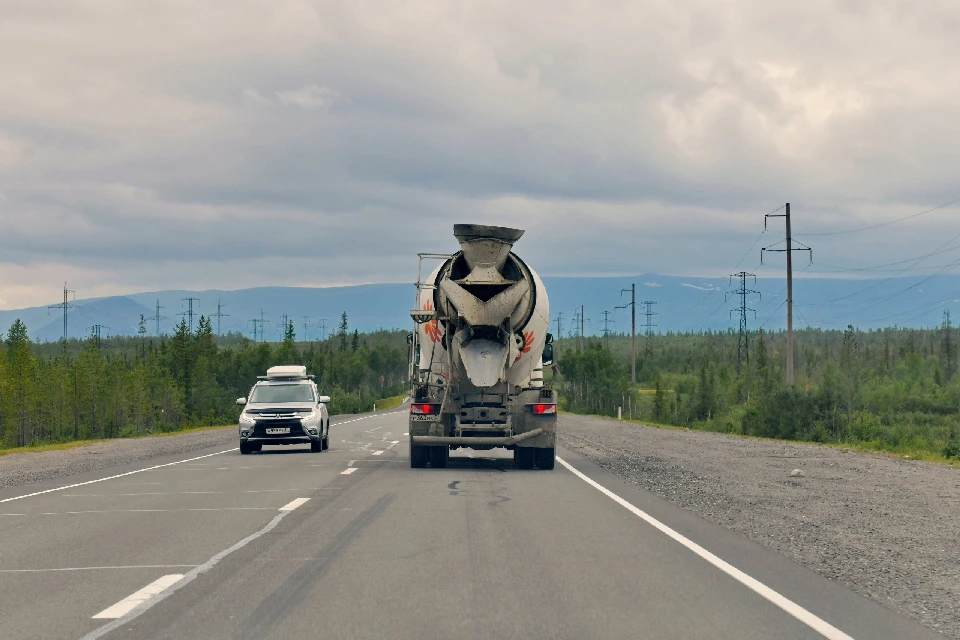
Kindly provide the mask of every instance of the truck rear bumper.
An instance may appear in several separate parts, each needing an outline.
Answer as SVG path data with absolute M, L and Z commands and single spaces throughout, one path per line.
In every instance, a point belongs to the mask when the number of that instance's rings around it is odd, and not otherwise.
M 411 443 L 417 445 L 455 445 L 469 447 L 472 445 L 483 446 L 507 446 L 514 445 L 521 442 L 544 434 L 544 429 L 538 428 L 530 431 L 512 436 L 504 437 L 456 437 L 434 436 L 411 436 Z

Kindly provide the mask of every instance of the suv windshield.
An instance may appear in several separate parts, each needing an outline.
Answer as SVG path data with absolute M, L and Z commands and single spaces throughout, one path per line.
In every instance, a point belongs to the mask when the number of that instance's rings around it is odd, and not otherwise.
M 310 403 L 314 402 L 314 395 L 311 385 L 302 383 L 298 384 L 285 384 L 257 385 L 254 389 L 250 401 L 252 403 Z

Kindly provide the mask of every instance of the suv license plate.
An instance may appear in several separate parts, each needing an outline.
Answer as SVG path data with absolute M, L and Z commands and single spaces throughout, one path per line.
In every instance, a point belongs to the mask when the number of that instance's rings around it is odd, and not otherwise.
M 266 428 L 265 432 L 268 435 L 285 435 L 290 433 L 290 428 L 286 427 L 282 428 L 277 427 L 275 428 Z

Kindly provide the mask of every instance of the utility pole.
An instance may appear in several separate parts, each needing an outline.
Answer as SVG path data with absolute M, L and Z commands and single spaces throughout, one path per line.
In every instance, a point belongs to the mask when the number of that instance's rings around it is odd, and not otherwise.
M 650 359 L 653 355 L 653 328 L 659 326 L 652 322 L 652 318 L 659 313 L 652 311 L 653 305 L 657 305 L 657 301 L 641 301 L 641 303 L 646 307 L 645 313 L 646 321 L 644 325 L 645 329 L 645 358 Z
M 74 300 L 76 292 L 67 288 L 67 284 L 65 281 L 63 292 L 63 302 L 57 305 L 52 305 L 47 308 L 50 309 L 63 309 L 63 341 L 66 342 L 68 338 L 68 313 L 70 308 L 74 308 L 78 306 L 69 302 L 69 298 L 70 294 L 74 294 Z
M 942 335 L 943 345 L 946 364 L 945 378 L 949 383 L 953 374 L 953 355 L 951 335 L 952 331 L 952 324 L 949 310 L 943 311 Z
M 221 317 L 229 317 L 229 314 L 222 313 L 222 307 L 226 305 L 222 305 L 220 300 L 218 298 L 217 307 L 217 313 L 213 315 L 217 318 L 217 335 L 221 335 Z
M 280 341 L 282 341 L 286 335 L 286 331 L 289 325 L 289 315 L 285 313 L 281 315 L 281 322 L 277 325 L 281 330 Z
M 328 319 L 322 318 L 317 321 L 320 323 L 322 335 L 321 341 L 326 341 L 326 330 Z
M 193 332 L 194 303 L 195 302 L 199 303 L 200 299 L 198 298 L 189 297 L 181 299 L 188 302 L 188 309 L 186 312 L 182 312 L 177 315 L 186 316 L 188 319 L 188 326 L 191 333 Z
M 581 305 L 580 313 L 579 317 L 580 321 L 580 351 L 582 354 L 585 350 L 584 341 L 584 307 L 585 306 Z
M 621 289 L 621 298 L 626 291 L 631 291 L 631 302 L 625 305 L 616 307 L 617 309 L 631 307 L 631 343 L 632 351 L 631 374 L 632 384 L 636 386 L 636 302 L 635 298 L 636 290 L 634 282 L 630 289 Z
M 786 359 L 786 381 L 789 386 L 794 384 L 794 352 L 793 329 L 793 278 L 792 251 L 808 251 L 810 255 L 810 260 L 812 264 L 812 248 L 797 242 L 801 247 L 793 248 L 790 203 L 785 203 L 785 213 L 781 214 L 770 213 L 765 216 L 765 231 L 767 227 L 767 220 L 771 217 L 785 217 L 785 239 L 786 249 L 761 248 L 761 265 L 763 261 L 763 255 L 765 251 L 780 252 L 786 252 L 787 288 L 787 336 Z
M 738 338 L 737 357 L 737 372 L 740 373 L 742 365 L 749 365 L 749 339 L 747 325 L 747 312 L 752 311 L 756 315 L 756 310 L 747 307 L 746 302 L 747 295 L 755 294 L 760 295 L 760 292 L 747 289 L 746 284 L 746 279 L 752 277 L 756 283 L 756 275 L 743 271 L 738 273 L 731 275 L 731 284 L 734 277 L 740 279 L 740 288 L 733 292 L 728 292 L 728 295 L 737 295 L 741 297 L 740 311 L 740 322 Z
M 562 319 L 563 313 L 558 311 L 557 318 L 557 340 L 560 340 L 562 337 Z M 558 342 L 555 347 L 555 351 L 558 352 L 554 354 L 554 358 L 556 362 L 558 355 L 559 350 L 558 347 Z
M 155 321 L 156 331 L 156 335 L 159 337 L 161 334 L 160 327 L 160 323 L 161 319 L 166 319 L 166 316 L 161 316 L 161 311 L 164 307 L 160 306 L 160 301 L 161 300 L 157 299 L 155 307 L 155 315 L 147 320 Z
M 308 328 L 310 324 L 310 320 L 309 316 L 303 316 L 303 330 L 304 332 L 303 337 L 303 341 L 306 342 L 308 341 Z

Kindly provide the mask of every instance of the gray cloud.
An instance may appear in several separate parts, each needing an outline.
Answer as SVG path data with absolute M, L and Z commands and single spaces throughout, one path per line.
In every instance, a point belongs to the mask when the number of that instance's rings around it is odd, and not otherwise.
M 554 275 L 663 273 L 724 276 L 762 230 L 762 215 L 789 199 L 794 204 L 796 233 L 851 228 L 906 215 L 957 197 L 956 167 L 960 165 L 960 71 L 953 62 L 960 53 L 960 8 L 951 0 L 816 1 L 790 6 L 760 0 L 612 3 L 605 8 L 573 2 L 463 3 L 319 2 L 304 0 L 236 0 L 230 3 L 161 0 L 140 6 L 56 1 L 5 6 L 0 63 L 0 305 L 44 303 L 64 278 L 85 295 L 153 289 L 411 280 L 415 251 L 451 249 L 451 224 L 466 220 L 510 224 L 529 229 L 518 248 L 542 273 Z M 891 261 L 931 250 L 959 229 L 951 208 L 864 235 L 809 238 L 822 262 L 852 265 Z M 740 267 L 759 267 L 759 247 L 777 239 L 773 228 Z

